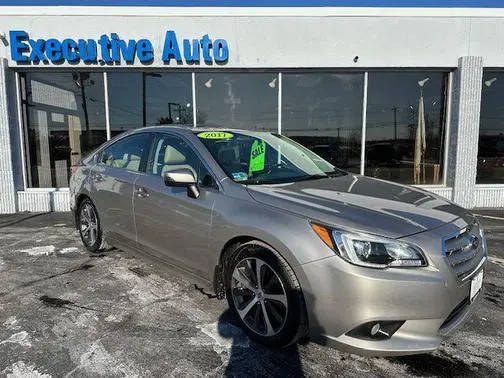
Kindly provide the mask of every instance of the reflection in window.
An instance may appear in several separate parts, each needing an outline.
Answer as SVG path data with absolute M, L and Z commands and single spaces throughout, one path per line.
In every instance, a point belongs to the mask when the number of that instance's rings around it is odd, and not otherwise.
M 137 134 L 131 135 L 121 139 L 113 144 L 104 149 L 101 155 L 101 163 L 107 166 L 138 172 L 141 170 L 141 163 L 149 138 L 149 133 L 139 133 Z
M 111 135 L 114 136 L 122 132 L 144 126 L 161 125 L 193 125 L 192 96 L 192 78 L 190 73 L 126 72 L 120 73 L 108 73 L 109 106 L 111 130 Z
M 366 136 L 366 151 L 365 174 L 371 176 L 407 184 L 442 184 L 443 144 L 445 137 L 445 93 L 448 74 L 439 72 L 369 72 Z
M 109 112 L 111 132 L 112 137 L 123 132 L 141 127 L 143 125 L 142 102 L 142 73 L 138 72 L 127 72 L 115 73 L 109 72 L 107 74 L 109 105 Z
M 197 73 L 196 77 L 197 113 L 197 126 L 212 127 L 235 128 L 260 131 L 278 131 L 278 75 L 274 73 Z
M 293 74 L 285 73 L 282 78 L 282 133 L 307 147 L 337 167 L 356 173 L 360 173 L 362 126 L 363 73 L 317 73 Z
M 181 125 L 193 125 L 192 106 L 192 78 L 191 73 L 161 73 L 147 72 L 142 74 L 145 82 L 145 114 L 147 126 L 158 125 L 170 125 L 174 124 Z
M 485 71 L 483 77 L 481 112 L 479 138 L 477 173 L 476 184 L 504 184 L 504 104 L 502 100 L 504 95 L 504 72 L 497 72 Z
M 106 140 L 106 131 L 103 77 L 102 73 L 69 72 L 63 73 L 39 72 L 41 73 L 25 73 L 21 75 L 21 81 L 24 118 L 28 187 L 55 188 L 68 187 L 70 167 L 78 163 L 83 157 L 101 144 Z

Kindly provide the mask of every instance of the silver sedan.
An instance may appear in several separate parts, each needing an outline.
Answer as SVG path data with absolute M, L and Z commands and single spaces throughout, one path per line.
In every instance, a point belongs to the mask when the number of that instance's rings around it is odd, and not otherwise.
M 370 355 L 397 355 L 421 353 L 436 350 L 441 341 L 468 318 L 479 298 L 487 252 L 483 230 L 472 214 L 443 198 L 420 189 L 344 172 L 289 138 L 277 134 L 235 130 L 156 127 L 140 129 L 117 136 L 82 161 L 75 169 L 71 179 L 71 205 L 83 243 L 90 252 L 100 251 L 105 242 L 186 274 L 197 283 L 213 290 L 219 298 L 227 298 L 230 308 L 251 338 L 272 346 L 287 346 L 306 336 L 351 352 Z

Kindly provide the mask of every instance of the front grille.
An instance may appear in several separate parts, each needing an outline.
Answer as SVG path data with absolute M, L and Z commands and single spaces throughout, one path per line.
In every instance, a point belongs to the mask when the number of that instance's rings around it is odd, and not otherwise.
M 484 241 L 477 223 L 473 223 L 455 235 L 445 238 L 443 244 L 443 251 L 449 263 L 454 270 L 458 278 L 463 280 L 473 273 L 486 253 L 485 248 L 485 241 Z

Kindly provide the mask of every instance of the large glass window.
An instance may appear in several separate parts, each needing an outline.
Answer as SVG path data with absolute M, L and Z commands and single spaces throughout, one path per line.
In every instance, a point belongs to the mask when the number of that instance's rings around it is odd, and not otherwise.
M 108 73 L 109 107 L 111 131 L 112 137 L 124 131 L 144 126 L 161 125 L 193 125 L 192 82 L 191 73 L 178 73 L 172 72 L 168 73 L 150 72 L 120 72 L 118 73 Z
M 142 105 L 143 101 L 142 86 L 142 73 L 138 72 L 122 72 L 120 73 L 107 73 L 109 105 L 109 112 L 111 132 L 112 137 L 125 131 L 135 129 L 143 126 L 143 109 Z
M 197 125 L 203 127 L 210 127 L 235 128 L 260 131 L 278 131 L 278 73 L 197 73 L 196 82 Z
M 62 73 L 48 72 L 22 73 L 21 81 L 24 118 L 28 187 L 52 188 L 68 187 L 70 167 L 79 162 L 82 157 L 106 141 L 106 127 L 104 105 L 103 73 L 70 72 Z
M 307 147 L 336 166 L 355 173 L 360 173 L 362 129 L 363 73 L 284 73 L 282 79 L 282 133 Z
M 504 96 L 504 72 L 499 72 L 485 71 L 483 77 L 479 140 L 477 173 L 476 184 L 504 184 L 504 104 L 503 100 Z
M 448 74 L 439 72 L 370 72 L 368 84 L 368 104 L 367 109 L 365 174 L 371 176 L 407 184 L 442 184 L 443 160 L 443 142 L 445 138 L 445 100 Z

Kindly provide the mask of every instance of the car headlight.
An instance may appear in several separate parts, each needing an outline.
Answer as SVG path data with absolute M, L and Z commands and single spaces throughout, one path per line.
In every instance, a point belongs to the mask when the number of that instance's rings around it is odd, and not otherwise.
M 355 233 L 339 230 L 330 229 L 317 224 L 312 224 L 312 228 L 323 241 L 341 257 L 351 263 L 356 265 L 374 268 L 401 267 L 419 267 L 426 266 L 427 262 L 421 250 L 413 245 L 395 240 L 366 234 Z

